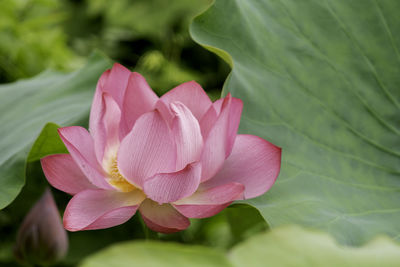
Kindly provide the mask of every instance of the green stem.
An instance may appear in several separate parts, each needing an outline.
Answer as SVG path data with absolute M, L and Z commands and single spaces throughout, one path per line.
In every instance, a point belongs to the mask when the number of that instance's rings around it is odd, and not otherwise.
M 141 224 L 143 231 L 145 239 L 146 240 L 159 240 L 159 238 L 158 233 L 151 230 L 147 227 L 141 216 L 139 216 L 139 220 Z

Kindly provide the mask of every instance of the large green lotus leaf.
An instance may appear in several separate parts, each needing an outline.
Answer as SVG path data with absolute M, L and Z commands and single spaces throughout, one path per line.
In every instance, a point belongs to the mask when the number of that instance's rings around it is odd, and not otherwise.
M 92 56 L 86 65 L 81 70 L 68 74 L 57 73 L 48 71 L 34 78 L 0 86 L 0 166 L 0 209 L 4 208 L 17 196 L 25 182 L 25 168 L 26 160 L 30 147 L 46 123 L 50 121 L 63 126 L 70 125 L 83 121 L 87 117 L 97 81 L 102 72 L 109 66 L 109 62 L 102 56 L 97 54 Z
M 325 233 L 308 230 L 295 226 L 283 226 L 270 231 L 258 234 L 234 247 L 226 254 L 221 251 L 202 246 L 190 246 L 170 242 L 142 241 L 125 242 L 113 245 L 90 256 L 82 262 L 81 267 L 102 266 L 112 267 L 137 266 L 167 267 L 172 266 L 220 266 L 243 267 L 274 266 L 278 267 L 289 266 L 307 267 L 320 266 L 334 267 L 339 266 L 398 266 L 400 259 L 400 247 L 386 237 L 380 237 L 360 248 L 344 247 L 337 244 L 332 237 Z
M 283 159 L 281 173 L 274 187 L 266 195 L 245 202 L 258 208 L 271 227 L 289 223 L 294 223 L 330 231 L 341 243 L 360 244 L 379 233 L 385 233 L 398 240 L 400 235 L 400 24 L 398 13 L 400 1 L 394 0 L 379 1 L 369 0 L 312 0 L 302 1 L 280 0 L 216 0 L 215 4 L 207 11 L 195 19 L 191 27 L 191 33 L 194 40 L 220 55 L 233 65 L 232 71 L 223 89 L 244 100 L 244 109 L 239 132 L 259 135 L 283 148 Z
M 307 267 L 317 267 L 321 266 L 330 267 L 344 266 L 348 267 L 353 266 L 375 267 L 382 266 L 398 266 L 400 259 L 400 247 L 386 238 L 380 237 L 359 248 L 339 246 L 332 237 L 325 233 L 307 230 L 296 226 L 283 226 L 275 229 L 271 232 L 260 234 L 249 239 L 233 248 L 229 255 L 230 260 L 234 266 L 241 267 L 275 266 L 280 267 L 286 266 Z

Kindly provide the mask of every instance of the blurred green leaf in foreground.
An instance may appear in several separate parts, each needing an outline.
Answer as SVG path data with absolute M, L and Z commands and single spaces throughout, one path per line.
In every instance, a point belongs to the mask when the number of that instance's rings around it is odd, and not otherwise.
M 294 266 L 315 267 L 324 266 L 328 267 L 347 266 L 355 266 L 376 267 L 383 266 L 392 267 L 397 266 L 400 261 L 400 247 L 387 238 L 380 237 L 359 248 L 353 248 L 338 246 L 332 238 L 324 233 L 306 230 L 296 226 L 284 226 L 271 231 L 259 234 L 237 245 L 227 255 L 221 251 L 206 247 L 185 245 L 173 243 L 149 242 L 142 242 L 138 241 L 121 243 L 105 249 L 85 259 L 81 265 L 83 267 L 146 266 L 160 267 L 213 266 L 250 267 L 273 266 L 279 267 Z

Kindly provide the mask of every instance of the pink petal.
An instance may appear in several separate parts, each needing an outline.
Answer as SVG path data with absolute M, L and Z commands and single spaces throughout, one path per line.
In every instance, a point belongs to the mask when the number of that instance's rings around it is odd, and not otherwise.
M 73 195 L 87 189 L 95 189 L 96 187 L 91 183 L 88 180 L 77 165 L 69 154 L 56 154 L 54 155 L 50 155 L 46 157 L 41 159 L 41 163 L 43 171 L 49 183 L 54 187 L 60 190 Z
M 59 134 L 66 147 L 74 160 L 91 183 L 97 186 L 97 187 L 106 189 L 111 187 L 106 180 L 104 172 L 102 168 L 97 160 L 94 149 L 94 144 L 93 140 L 91 136 L 86 129 L 76 126 L 72 126 L 57 129 Z
M 172 123 L 172 129 L 176 145 L 177 152 L 176 165 L 176 170 L 180 170 L 188 164 L 199 160 L 202 151 L 203 143 L 203 139 L 201 134 L 200 127 L 198 122 L 187 107 L 183 104 L 179 102 L 171 103 L 171 109 L 174 113 L 175 117 Z
M 89 122 L 89 128 L 91 132 L 94 127 L 96 121 L 96 124 L 99 120 L 100 122 L 101 110 L 103 109 L 102 102 L 103 96 L 102 98 L 103 92 L 103 88 L 105 83 L 108 78 L 111 71 L 110 69 L 109 69 L 102 74 L 98 82 L 91 107 Z
M 228 157 L 231 153 L 236 137 L 240 122 L 241 115 L 243 107 L 243 103 L 240 99 L 232 97 L 232 101 L 230 106 L 229 115 L 229 124 L 227 142 L 228 142 L 227 146 L 226 157 Z
M 212 106 L 210 106 L 210 108 L 208 110 L 201 119 L 200 122 L 200 126 L 202 135 L 204 140 L 206 140 L 210 131 L 213 127 L 218 117 L 218 115 L 214 107 Z
M 213 216 L 217 214 L 230 205 L 233 202 L 229 202 L 224 204 L 218 205 L 174 205 L 175 208 L 183 215 L 189 218 L 205 218 Z
M 210 108 L 206 114 L 202 119 L 201 126 L 205 128 L 202 132 L 203 136 L 206 138 L 202 155 L 201 160 L 203 167 L 202 181 L 205 181 L 211 178 L 221 167 L 226 158 L 230 155 L 236 136 L 240 121 L 240 118 L 243 105 L 241 99 L 233 98 L 229 93 L 223 100 L 221 106 L 215 105 L 214 109 Z M 217 112 L 218 118 L 214 117 Z M 220 110 L 218 115 L 219 108 Z
M 219 116 L 219 114 L 220 114 L 223 102 L 225 98 L 221 98 L 217 100 L 213 103 L 213 107 Z
M 145 199 L 145 195 L 139 190 L 135 190 L 127 193 L 107 190 L 85 190 L 75 195 L 68 204 L 64 214 L 64 226 L 67 230 L 72 231 L 96 229 L 112 227 L 123 223 L 133 216 L 136 211 L 139 204 Z
M 159 232 L 166 233 L 170 233 L 175 232 L 186 229 L 190 225 L 190 221 L 186 217 L 182 215 L 175 209 L 169 204 L 164 204 L 160 205 L 157 203 L 149 199 L 147 199 L 140 204 L 139 210 L 143 219 L 148 227 L 153 230 Z
M 208 188 L 202 188 L 202 184 L 200 187 L 194 194 L 186 198 L 177 201 L 173 203 L 173 206 L 181 213 L 185 216 L 191 218 L 204 218 L 212 216 L 220 212 L 221 211 L 235 200 L 243 199 L 244 186 L 241 184 L 233 182 L 216 187 L 207 189 Z
M 245 187 L 244 194 L 245 199 L 256 197 L 266 192 L 274 183 L 279 174 L 281 161 L 281 149 L 265 140 L 259 137 L 251 135 L 238 135 L 234 144 L 232 152 L 225 162 L 222 168 L 213 178 L 202 184 L 206 188 L 211 188 L 232 182 L 242 183 Z
M 200 186 L 196 192 L 190 196 L 179 200 L 174 202 L 174 205 L 209 205 L 224 204 L 228 202 L 231 202 L 235 200 L 243 199 L 243 192 L 245 188 L 242 184 L 234 182 L 229 183 L 220 185 L 212 188 Z
M 165 173 L 157 174 L 154 176 L 145 180 L 144 185 L 144 191 L 147 196 L 160 204 L 172 202 L 177 200 L 191 195 L 195 192 L 198 187 L 200 182 L 201 172 L 201 167 L 199 163 L 188 164 L 183 170 L 173 173 Z
M 240 119 L 243 107 L 243 103 L 241 99 L 231 97 L 230 92 L 225 98 L 215 101 L 212 106 L 203 117 L 200 124 L 201 125 L 203 137 L 206 138 L 208 134 L 218 117 L 221 113 L 223 103 L 226 98 L 231 98 L 231 102 L 229 108 L 229 119 L 227 146 L 226 157 L 230 155 L 235 139 L 238 129 L 240 123 Z
M 106 144 L 107 144 L 106 149 L 114 146 L 118 146 L 119 144 L 119 127 L 121 115 L 121 111 L 117 104 L 110 95 L 106 94 L 103 94 L 103 98 L 105 109 L 105 111 L 103 117 L 103 123 L 105 131 L 107 137 Z
M 121 113 L 120 109 L 117 104 L 111 96 L 107 93 L 103 93 L 102 96 L 101 107 L 99 116 L 93 116 L 92 121 L 90 121 L 90 132 L 93 138 L 96 155 L 99 162 L 103 162 L 103 158 L 106 153 L 112 150 L 116 150 L 119 145 L 119 126 L 121 117 Z
M 167 104 L 161 100 L 158 100 L 155 106 L 155 107 L 160 113 L 169 126 L 173 125 L 172 124 L 173 118 L 174 120 L 174 115 L 169 106 L 169 104 Z
M 136 205 L 134 206 L 130 206 L 118 208 L 109 212 L 108 212 L 102 216 L 101 216 L 88 226 L 80 230 L 92 230 L 109 228 L 115 226 L 122 224 L 128 221 L 136 212 L 139 206 L 140 205 Z
M 106 80 L 105 78 L 104 84 L 102 88 L 103 92 L 109 93 L 116 102 L 120 108 L 122 107 L 123 103 L 124 95 L 128 84 L 128 80 L 130 76 L 131 73 L 132 72 L 123 66 L 117 63 L 115 63 L 112 68 L 108 76 Z
M 222 109 L 221 113 L 217 119 L 214 125 L 210 131 L 206 140 L 205 140 L 201 157 L 202 169 L 202 181 L 206 181 L 216 174 L 222 166 L 225 160 L 227 151 L 228 144 L 227 137 L 228 139 L 229 119 L 229 113 L 231 98 L 225 98 Z
M 122 106 L 122 100 L 123 100 L 129 77 L 131 73 L 128 69 L 117 63 L 115 63 L 112 69 L 105 71 L 101 76 L 98 82 L 92 104 L 91 109 L 89 123 L 89 129 L 92 129 L 93 127 L 92 123 L 100 121 L 97 117 L 101 116 L 102 112 L 101 111 L 103 107 L 102 104 L 102 97 L 103 93 L 108 93 L 116 102 L 121 110 Z
M 200 120 L 207 111 L 212 104 L 211 100 L 209 98 L 205 92 L 199 84 L 193 81 L 191 81 L 182 84 L 176 87 L 165 94 L 160 99 L 167 104 L 178 101 L 183 103 L 187 107 L 188 107 L 196 118 Z
M 118 167 L 122 175 L 132 183 L 141 188 L 145 179 L 153 176 L 157 173 L 171 172 L 175 171 L 176 157 L 176 150 L 172 135 L 168 126 L 158 111 L 152 111 L 141 116 L 136 122 L 131 132 L 125 137 L 121 143 L 118 155 Z
M 142 77 L 139 73 L 133 72 L 130 76 L 127 88 L 125 95 L 123 104 L 122 113 L 124 124 L 124 132 L 122 136 L 125 136 L 132 128 L 137 119 L 143 114 L 152 110 L 155 108 L 155 105 L 158 100 L 157 96 L 150 87 L 147 83 L 143 76 Z

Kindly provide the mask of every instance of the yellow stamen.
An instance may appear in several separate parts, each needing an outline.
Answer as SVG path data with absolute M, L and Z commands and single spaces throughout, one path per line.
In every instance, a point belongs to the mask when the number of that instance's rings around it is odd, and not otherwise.
M 118 170 L 117 162 L 117 158 L 116 157 L 112 158 L 112 159 L 108 169 L 109 176 L 108 183 L 123 192 L 128 192 L 132 191 L 137 188 L 136 187 L 127 181 Z

